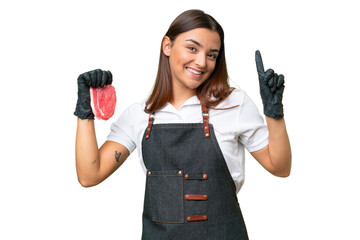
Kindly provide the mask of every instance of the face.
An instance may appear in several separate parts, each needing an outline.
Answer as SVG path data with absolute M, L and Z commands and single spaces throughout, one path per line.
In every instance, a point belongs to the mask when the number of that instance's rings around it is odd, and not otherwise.
M 172 77 L 173 87 L 192 92 L 196 92 L 196 88 L 206 81 L 212 73 L 215 67 L 217 57 L 219 54 L 221 44 L 219 35 L 217 32 L 204 28 L 197 28 L 178 35 L 174 41 L 172 41 L 166 36 L 163 40 L 163 48 L 164 54 L 168 56 L 169 60 Z

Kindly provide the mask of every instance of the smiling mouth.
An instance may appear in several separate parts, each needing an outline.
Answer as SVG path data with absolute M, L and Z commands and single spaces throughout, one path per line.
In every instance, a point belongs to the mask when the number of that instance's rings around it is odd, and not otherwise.
M 192 73 L 199 76 L 202 74 L 203 74 L 203 72 L 192 69 L 193 68 L 186 67 L 187 70 Z

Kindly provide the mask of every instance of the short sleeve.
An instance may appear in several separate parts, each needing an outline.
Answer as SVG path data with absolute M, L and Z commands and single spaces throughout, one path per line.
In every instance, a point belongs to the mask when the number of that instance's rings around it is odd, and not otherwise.
M 136 147 L 133 126 L 134 121 L 133 120 L 133 112 L 132 110 L 133 106 L 134 105 L 130 106 L 126 109 L 124 111 L 117 120 L 116 122 L 112 123 L 111 128 L 111 130 L 107 138 L 108 141 L 113 141 L 121 144 L 128 149 L 128 150 L 131 154 Z
M 268 129 L 266 125 L 263 118 L 260 114 L 254 102 L 249 98 L 247 94 L 245 94 L 243 103 L 239 112 L 238 121 L 240 125 L 240 129 L 238 137 L 239 140 L 245 147 L 249 152 L 253 152 L 261 149 L 268 145 Z

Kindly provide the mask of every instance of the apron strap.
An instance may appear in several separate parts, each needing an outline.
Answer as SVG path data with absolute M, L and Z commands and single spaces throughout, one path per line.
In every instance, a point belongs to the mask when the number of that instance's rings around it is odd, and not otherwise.
M 149 117 L 148 124 L 145 137 L 147 140 L 150 136 L 150 133 L 151 129 L 154 119 L 153 115 L 152 113 Z
M 209 124 L 209 110 L 206 106 L 202 105 L 203 122 L 204 126 L 204 132 L 206 138 L 210 137 Z

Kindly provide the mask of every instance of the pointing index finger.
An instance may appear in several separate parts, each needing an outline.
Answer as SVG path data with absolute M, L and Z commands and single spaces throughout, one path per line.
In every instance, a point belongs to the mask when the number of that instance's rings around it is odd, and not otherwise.
M 265 73 L 264 68 L 262 58 L 259 50 L 256 50 L 255 54 L 255 58 L 257 70 L 259 76 L 262 77 L 264 76 L 264 71 Z

